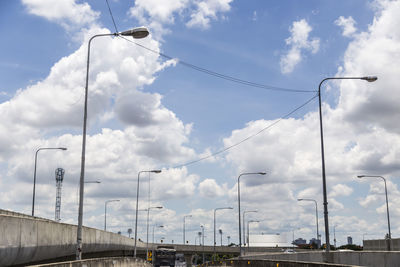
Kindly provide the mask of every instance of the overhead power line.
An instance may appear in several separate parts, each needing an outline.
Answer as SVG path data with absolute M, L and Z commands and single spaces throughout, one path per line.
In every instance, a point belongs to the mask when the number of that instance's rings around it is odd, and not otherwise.
M 206 74 L 233 82 L 253 87 L 269 90 L 276 91 L 282 91 L 296 93 L 309 93 L 318 92 L 315 90 L 310 90 L 294 89 L 279 87 L 251 82 L 223 74 L 203 68 L 179 59 L 177 59 L 178 63 L 184 66 Z M 172 59 L 176 59 L 163 53 L 157 51 L 147 47 L 141 44 L 137 43 L 122 36 L 119 37 L 140 47 L 167 59 L 171 60 Z
M 276 125 L 284 119 L 288 117 L 294 113 L 308 104 L 317 97 L 319 96 L 317 95 L 316 95 L 311 98 L 305 102 L 288 113 L 284 116 L 272 123 L 258 131 L 258 132 L 251 135 L 234 144 L 224 148 L 220 150 L 203 157 L 196 160 L 195 160 L 174 166 L 173 168 L 180 168 L 197 163 L 204 160 L 208 159 L 217 155 L 225 152 L 249 140 L 254 137 L 271 128 Z

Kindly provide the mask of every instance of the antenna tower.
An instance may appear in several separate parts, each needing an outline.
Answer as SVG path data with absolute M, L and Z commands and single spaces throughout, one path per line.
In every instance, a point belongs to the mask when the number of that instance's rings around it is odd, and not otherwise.
M 56 188 L 57 188 L 56 195 L 55 215 L 55 221 L 59 222 L 61 220 L 60 218 L 61 200 L 61 193 L 62 183 L 64 176 L 65 170 L 62 168 L 58 168 L 55 170 Z

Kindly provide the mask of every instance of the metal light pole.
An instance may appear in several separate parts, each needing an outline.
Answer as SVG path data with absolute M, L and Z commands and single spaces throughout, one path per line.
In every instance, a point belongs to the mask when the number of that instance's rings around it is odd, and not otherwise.
M 204 242 L 204 227 L 203 225 L 199 226 L 202 228 L 202 240 L 203 252 L 202 256 L 203 260 L 203 265 L 205 262 L 205 256 L 204 249 L 205 251 Z
M 149 239 L 149 213 L 151 209 L 161 209 L 164 207 L 160 206 L 155 206 L 157 207 L 148 207 L 147 212 L 147 232 L 146 247 L 146 257 L 148 257 L 148 247 L 149 241 L 148 243 Z
M 250 234 L 249 229 L 250 229 L 249 227 L 250 223 L 258 223 L 261 221 L 255 220 L 249 220 L 247 223 L 247 244 L 248 250 L 247 250 L 249 253 L 249 246 L 250 248 L 249 241 L 249 232 Z
M 37 156 L 39 151 L 42 150 L 67 150 L 67 148 L 63 147 L 59 147 L 57 148 L 40 148 L 36 150 L 35 156 L 34 173 L 33 190 L 32 207 L 32 216 L 34 216 L 35 200 L 35 191 L 36 179 L 37 161 Z
M 392 250 L 391 249 L 391 235 L 390 220 L 389 209 L 388 198 L 387 189 L 386 180 L 383 176 L 367 175 L 359 175 L 358 178 L 379 178 L 383 179 L 385 187 L 386 205 L 387 209 L 387 213 L 388 231 L 388 245 L 387 243 L 388 251 Z
M 188 218 L 192 217 L 192 215 L 185 215 L 183 218 L 183 244 L 186 244 L 185 235 L 185 219 Z
M 116 33 L 111 33 L 94 35 L 89 39 L 88 46 L 87 62 L 86 79 L 85 89 L 84 112 L 83 124 L 82 145 L 81 165 L 80 178 L 80 182 L 79 205 L 78 224 L 77 231 L 77 241 L 76 256 L 76 260 L 81 260 L 82 256 L 82 237 L 83 209 L 84 187 L 85 162 L 86 140 L 87 117 L 88 87 L 89 74 L 90 50 L 90 45 L 92 40 L 97 37 L 106 36 L 131 36 L 134 38 L 138 39 L 146 37 L 149 33 L 147 29 L 143 27 L 135 28 L 127 31 Z
M 134 250 L 134 257 L 136 257 L 137 253 L 137 228 L 138 214 L 138 210 L 139 192 L 139 188 L 140 174 L 143 173 L 161 173 L 161 170 L 152 170 L 148 171 L 141 171 L 138 173 L 137 182 L 137 188 L 136 205 L 136 210 L 135 227 L 135 233 Z
M 318 210 L 317 201 L 313 199 L 305 199 L 301 198 L 303 199 L 296 199 L 299 201 L 311 201 L 315 203 L 315 207 L 316 221 L 317 233 L 316 231 L 317 235 L 317 243 L 319 240 L 319 233 L 318 216 Z M 317 248 L 319 248 L 320 244 L 317 244 Z
M 216 257 L 216 212 L 217 210 L 230 209 L 234 209 L 231 207 L 223 207 L 221 208 L 215 208 L 214 211 L 214 237 L 213 252 L 213 256 L 215 260 Z
M 105 201 L 105 210 L 104 225 L 104 231 L 108 230 L 107 229 L 107 225 L 106 221 L 107 215 L 107 204 L 111 202 L 117 202 L 121 201 L 118 199 L 114 199 L 116 200 L 109 200 Z
M 154 246 L 154 231 L 155 227 L 161 228 L 165 227 L 162 225 L 153 225 L 152 238 L 152 242 Z
M 330 80 L 342 79 L 343 80 L 350 79 L 354 79 L 365 80 L 369 82 L 373 82 L 377 80 L 377 76 L 368 76 L 364 77 L 332 77 L 326 78 L 321 81 L 319 85 L 318 91 L 319 107 L 320 131 L 321 152 L 322 168 L 322 172 L 323 194 L 324 216 L 325 228 L 326 248 L 326 252 L 330 252 L 329 232 L 328 211 L 327 193 L 326 186 L 325 162 L 324 148 L 323 135 L 322 112 L 321 93 L 321 86 L 325 81 Z
M 265 172 L 254 172 L 250 173 L 241 173 L 238 177 L 238 218 L 239 224 L 238 222 L 239 228 L 239 256 L 240 258 L 242 253 L 241 244 L 241 219 L 240 202 L 240 177 L 244 175 L 264 175 L 267 173 Z
M 243 216 L 242 222 L 243 220 L 243 235 L 244 245 L 246 245 L 246 239 L 245 222 L 246 224 L 245 219 L 245 214 L 248 213 L 254 212 L 258 212 L 258 210 L 252 210 L 248 211 L 244 211 L 243 214 L 242 218 Z

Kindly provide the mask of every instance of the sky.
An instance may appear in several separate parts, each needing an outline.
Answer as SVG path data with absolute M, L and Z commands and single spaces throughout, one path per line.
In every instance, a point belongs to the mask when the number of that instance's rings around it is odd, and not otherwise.
M 0 208 L 31 214 L 35 151 L 47 147 L 66 147 L 67 151 L 43 149 L 38 153 L 35 216 L 54 219 L 56 193 L 55 170 L 60 167 L 65 169 L 61 205 L 61 223 L 77 224 L 78 215 L 78 197 L 81 154 L 84 92 L 88 41 L 93 35 L 127 30 L 139 26 L 146 26 L 151 34 L 143 39 L 99 37 L 92 42 L 90 59 L 85 182 L 83 222 L 86 226 L 103 229 L 106 200 L 120 200 L 107 204 L 107 230 L 128 235 L 128 229 L 134 227 L 138 172 L 161 169 L 161 174 L 140 173 L 139 210 L 162 205 L 162 209 L 150 209 L 150 234 L 155 226 L 155 239 L 182 244 L 183 219 L 186 214 L 186 240 L 193 245 L 202 224 L 205 229 L 205 244 L 212 244 L 214 208 L 233 207 L 217 211 L 217 229 L 222 229 L 224 245 L 229 240 L 238 244 L 238 222 L 237 181 L 240 174 L 250 172 L 267 172 L 265 176 L 247 175 L 240 177 L 241 211 L 258 210 L 247 214 L 247 219 L 260 221 L 249 226 L 251 234 L 279 234 L 308 240 L 316 236 L 315 207 L 312 202 L 297 202 L 298 197 L 317 200 L 320 233 L 324 242 L 321 154 L 317 92 L 319 83 L 326 77 L 356 77 L 374 75 L 379 79 L 372 83 L 361 80 L 325 81 L 321 88 L 330 235 L 331 244 L 336 233 L 337 246 L 345 244 L 349 235 L 357 245 L 364 239 L 383 238 L 387 232 L 387 223 L 384 184 L 380 178 L 357 179 L 357 175 L 379 175 L 387 179 L 392 236 L 398 238 L 400 231 L 400 194 L 398 180 L 400 176 L 400 95 L 398 88 L 400 49 L 400 1 L 380 0 L 327 1 L 195 0 L 108 0 L 116 25 L 112 20 L 106 1 L 50 0 L 2 0 L 0 6 L 0 90 Z M 146 239 L 146 212 L 139 211 L 138 238 Z

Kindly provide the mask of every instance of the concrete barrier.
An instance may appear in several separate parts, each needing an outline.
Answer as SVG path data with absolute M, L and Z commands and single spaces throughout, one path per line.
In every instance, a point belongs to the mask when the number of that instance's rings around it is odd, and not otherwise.
M 322 252 L 309 252 L 287 253 L 268 253 L 260 255 L 247 256 L 243 259 L 250 260 L 259 260 L 263 259 L 276 260 L 285 260 L 294 261 L 313 262 L 317 263 L 320 262 L 326 262 L 338 264 L 346 264 L 360 266 L 383 267 L 396 267 L 400 266 L 400 252 L 393 252 L 371 251 L 350 251 L 342 252 L 336 251 L 328 253 Z
M 130 257 L 113 257 L 111 258 L 101 258 L 84 260 L 76 261 L 63 262 L 48 264 L 34 265 L 30 265 L 30 267 L 80 267 L 84 266 L 87 267 L 99 267 L 97 266 L 106 267 L 151 267 L 152 265 L 148 263 L 141 259 L 137 259 Z
M 297 261 L 275 260 L 270 260 L 266 259 L 262 260 L 242 260 L 234 259 L 236 260 L 231 260 L 223 262 L 210 263 L 206 266 L 221 266 L 244 267 L 250 267 L 248 266 L 255 267 L 359 267 L 361 266 L 351 265 L 338 264 L 328 263 L 319 263 L 311 262 Z
M 15 216 L 0 214 L 0 266 L 6 266 L 29 263 L 40 262 L 50 259 L 67 259 L 75 254 L 76 246 L 77 226 L 28 216 Z M 95 254 L 104 251 L 110 252 L 117 251 L 132 251 L 134 246 L 134 240 L 127 237 L 93 228 L 83 227 L 82 239 L 83 241 L 83 254 Z M 137 247 L 143 247 L 143 243 L 139 242 Z

